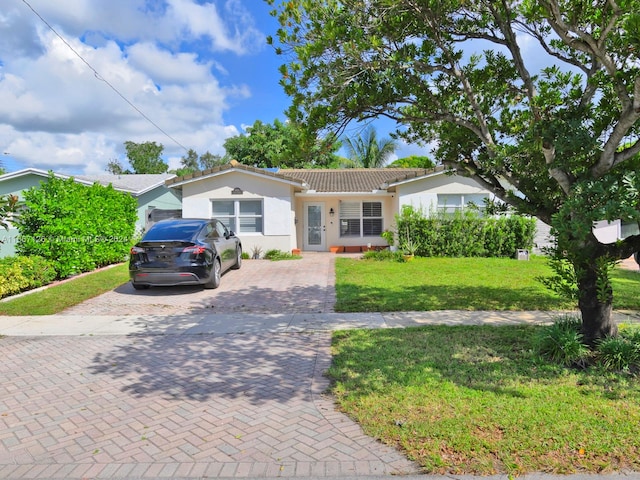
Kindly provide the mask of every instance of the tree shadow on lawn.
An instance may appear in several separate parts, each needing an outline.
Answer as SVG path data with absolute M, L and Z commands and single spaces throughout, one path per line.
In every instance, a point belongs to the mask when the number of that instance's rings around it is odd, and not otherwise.
M 478 286 L 417 286 L 399 287 L 391 285 L 384 288 L 366 287 L 345 283 L 341 283 L 336 286 L 336 311 L 348 312 L 353 311 L 423 311 L 446 310 L 536 310 L 545 311 L 575 308 L 570 302 L 565 301 L 553 293 L 529 288 L 506 288 Z
M 336 381 L 343 375 L 350 379 L 350 394 L 367 396 L 378 388 L 387 392 L 418 389 L 428 392 L 429 388 L 441 388 L 450 383 L 466 389 L 523 399 L 529 396 L 529 387 L 532 383 L 551 384 L 567 375 L 567 371 L 564 367 L 537 361 L 532 349 L 531 338 L 538 326 L 525 325 L 517 326 L 434 326 L 404 328 L 361 333 L 369 337 L 364 341 L 345 342 L 346 346 L 342 346 L 341 336 L 348 338 L 353 332 L 339 332 L 333 348 L 337 351 L 330 376 Z M 351 373 L 343 373 L 340 365 L 356 366 Z M 601 394 L 612 395 L 612 390 L 608 387 L 607 393 L 603 387 Z M 360 364 L 368 367 L 360 369 Z

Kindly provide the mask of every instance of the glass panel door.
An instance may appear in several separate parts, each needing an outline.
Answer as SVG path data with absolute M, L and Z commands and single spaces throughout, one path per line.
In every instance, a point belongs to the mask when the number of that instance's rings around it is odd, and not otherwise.
M 325 251 L 325 224 L 324 203 L 305 203 L 305 242 L 304 249 L 312 251 Z

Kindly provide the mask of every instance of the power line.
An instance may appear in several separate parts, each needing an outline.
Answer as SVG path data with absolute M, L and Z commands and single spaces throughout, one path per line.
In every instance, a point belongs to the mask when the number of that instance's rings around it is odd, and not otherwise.
M 65 38 L 61 35 L 29 4 L 27 0 L 22 0 L 26 6 L 59 38 L 94 74 L 97 79 L 102 81 L 106 84 L 119 96 L 146 120 L 162 133 L 176 144 L 188 152 L 188 149 L 158 125 L 135 105 L 129 100 L 114 86 L 107 80 L 86 60 L 67 42 Z

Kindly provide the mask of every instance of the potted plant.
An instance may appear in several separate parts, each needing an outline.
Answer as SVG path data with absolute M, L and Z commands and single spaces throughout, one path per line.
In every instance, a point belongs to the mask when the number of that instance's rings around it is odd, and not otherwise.
M 409 260 L 413 258 L 419 248 L 419 242 L 416 241 L 409 238 L 402 243 L 401 247 L 403 255 L 405 260 Z
M 420 241 L 415 240 L 411 237 L 409 229 L 407 227 L 406 237 L 402 242 L 400 246 L 401 250 L 402 250 L 403 256 L 407 261 L 413 258 L 417 252 L 420 246 Z

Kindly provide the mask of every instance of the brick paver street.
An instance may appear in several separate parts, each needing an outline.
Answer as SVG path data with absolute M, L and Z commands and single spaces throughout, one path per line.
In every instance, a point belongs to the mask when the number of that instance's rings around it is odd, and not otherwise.
M 353 475 L 380 475 L 417 473 L 416 466 L 396 451 L 363 434 L 357 424 L 335 410 L 332 399 L 323 393 L 328 385 L 323 373 L 330 365 L 330 333 L 287 333 L 283 334 L 43 336 L 39 337 L 11 336 L 0 338 L 3 380 L 0 384 L 0 479 L 191 478 L 222 477 L 307 477 Z M 310 254 L 302 260 L 285 262 L 247 261 L 241 270 L 224 274 L 221 288 L 213 291 L 196 288 L 160 289 L 138 292 L 126 286 L 78 306 L 64 313 L 92 318 L 109 313 L 119 315 L 168 315 L 195 312 L 332 312 L 334 300 L 333 256 Z
M 4 381 L 0 387 L 0 478 L 66 478 L 73 479 L 114 477 L 257 477 L 401 473 L 416 471 L 400 454 L 363 435 L 357 425 L 334 410 L 332 400 L 322 394 L 327 385 L 321 373 L 329 366 L 329 337 L 326 333 L 258 336 L 133 336 L 9 338 L 1 339 Z

